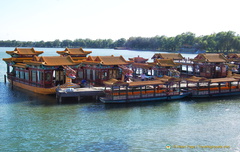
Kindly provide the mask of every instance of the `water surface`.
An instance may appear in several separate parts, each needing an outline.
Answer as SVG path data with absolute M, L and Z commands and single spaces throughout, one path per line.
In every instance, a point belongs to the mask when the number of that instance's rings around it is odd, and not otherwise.
M 117 104 L 105 105 L 101 103 L 91 102 L 80 103 L 74 102 L 67 104 L 58 104 L 53 96 L 40 95 L 16 88 L 12 88 L 8 83 L 4 84 L 3 76 L 6 72 L 6 64 L 1 60 L 0 69 L 0 130 L 1 134 L 0 139 L 0 151 L 6 152 L 13 151 L 71 151 L 81 152 L 90 151 L 127 151 L 131 152 L 148 151 L 172 151 L 176 152 L 187 151 L 225 151 L 240 151 L 240 136 L 239 131 L 240 121 L 240 96 L 235 96 L 222 98 L 190 99 L 185 99 L 173 101 L 159 102 L 126 104 L 116 105 Z M 139 55 L 146 58 L 151 58 L 155 52 L 139 51 L 127 51 L 107 49 L 84 49 L 93 51 L 92 55 L 123 55 L 126 59 Z M 54 52 L 64 50 L 63 48 L 52 48 L 48 49 L 44 48 L 36 48 L 36 50 L 42 50 L 46 52 L 42 55 L 59 55 Z M 15 48 L 0 48 L 0 58 L 6 58 L 10 56 L 4 53 Z M 210 146 L 222 146 L 222 148 L 210 148 Z M 167 150 L 165 145 L 170 145 L 171 149 Z M 223 148 L 223 146 L 228 146 L 228 148 Z

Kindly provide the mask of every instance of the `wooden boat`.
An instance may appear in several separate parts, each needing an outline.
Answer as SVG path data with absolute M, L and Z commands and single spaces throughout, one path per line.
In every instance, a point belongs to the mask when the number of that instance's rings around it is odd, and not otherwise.
M 6 51 L 7 54 L 11 55 L 11 58 L 6 58 L 2 59 L 7 63 L 7 77 L 12 86 L 16 86 L 36 93 L 45 94 L 56 94 L 56 88 L 60 87 L 71 87 L 69 88 L 81 87 L 77 84 L 72 83 L 72 79 L 76 78 L 76 71 L 71 68 L 77 69 L 78 64 L 82 61 L 74 61 L 71 56 L 51 56 L 43 57 L 45 56 L 38 57 L 39 54 L 43 53 L 43 51 L 37 51 L 33 48 L 15 48 L 15 51 Z M 85 55 L 90 52 L 85 52 L 84 56 Z
M 137 102 L 158 101 L 167 101 L 171 100 L 180 99 L 188 96 L 190 94 L 187 92 L 181 92 L 180 89 L 180 80 L 175 81 L 174 82 L 172 78 L 171 81 L 162 81 L 158 80 L 150 81 L 142 81 L 127 83 L 119 80 L 113 79 L 104 82 L 105 86 L 105 92 L 106 96 L 100 98 L 100 101 L 104 103 L 124 103 Z M 174 88 L 173 85 L 177 85 Z
M 100 97 L 100 101 L 104 103 L 126 103 L 139 102 L 156 101 L 166 101 L 180 99 L 184 98 L 190 95 L 188 94 L 190 93 L 182 93 L 178 95 L 170 95 L 166 96 L 166 95 L 155 97 L 144 96 L 137 98 L 131 98 L 131 97 L 130 95 L 128 99 L 126 98 L 122 98 L 121 100 L 120 96 L 118 100 L 115 96 L 114 99 L 109 98 L 105 97 Z
M 187 79 L 186 80 L 187 84 L 188 92 L 192 94 L 189 96 L 193 98 L 210 97 L 231 96 L 232 95 L 240 95 L 240 89 L 239 85 L 240 77 L 231 77 L 221 78 L 209 79 L 198 77 L 193 76 Z M 191 86 L 189 85 L 192 84 Z

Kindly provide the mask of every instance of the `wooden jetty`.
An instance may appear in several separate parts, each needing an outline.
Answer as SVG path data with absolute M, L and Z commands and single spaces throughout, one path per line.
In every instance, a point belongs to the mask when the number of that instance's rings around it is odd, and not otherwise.
M 100 87 L 91 87 L 89 88 L 58 88 L 56 91 L 56 97 L 57 101 L 61 103 L 62 102 L 62 98 L 77 97 L 78 101 L 79 103 L 83 97 L 91 97 L 96 99 L 96 101 L 97 101 L 99 97 L 104 95 L 104 91 L 103 93 L 104 88 Z

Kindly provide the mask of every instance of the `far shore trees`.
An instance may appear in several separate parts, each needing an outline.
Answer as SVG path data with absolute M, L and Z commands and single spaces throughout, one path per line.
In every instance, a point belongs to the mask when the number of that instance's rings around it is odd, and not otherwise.
M 46 47 L 50 48 L 54 47 L 59 48 L 71 47 L 76 48 L 76 47 L 91 48 L 114 48 L 118 47 L 131 49 L 138 50 L 149 50 L 168 51 L 172 52 L 184 47 L 191 48 L 198 50 L 206 50 L 207 52 L 218 53 L 240 52 L 240 36 L 231 30 L 226 32 L 222 32 L 210 34 L 211 35 L 197 36 L 191 32 L 186 32 L 178 35 L 174 37 L 169 37 L 162 35 L 163 36 L 145 37 L 130 37 L 129 39 L 121 38 L 117 40 L 107 39 L 98 39 L 94 40 L 90 39 L 82 39 L 68 40 L 68 39 L 60 41 L 59 39 L 52 41 L 42 41 L 34 42 L 28 41 L 6 40 L 7 41 L 0 40 L 0 47 Z

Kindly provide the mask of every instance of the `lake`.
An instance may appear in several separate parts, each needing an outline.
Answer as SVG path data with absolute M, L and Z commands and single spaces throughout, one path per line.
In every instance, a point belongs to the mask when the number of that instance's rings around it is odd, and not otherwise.
M 0 142 L 0 152 L 19 151 L 29 151 L 41 152 L 45 151 L 78 152 L 94 151 L 145 152 L 168 151 L 179 152 L 184 151 L 199 152 L 199 151 L 222 152 L 231 151 L 240 152 L 240 120 L 240 96 L 236 96 L 220 98 L 192 99 L 184 99 L 172 101 L 143 103 L 105 105 L 99 102 L 94 102 L 86 101 L 83 103 L 72 102 L 67 104 L 58 104 L 54 96 L 41 95 L 23 90 L 15 87 L 12 90 L 9 83 L 4 84 L 4 75 L 6 72 L 6 65 L 1 59 L 10 57 L 5 51 L 11 51 L 15 48 L 6 48 L 0 47 L 0 54 L 1 60 L 0 69 Z M 140 55 L 142 57 L 150 59 L 157 52 L 149 51 L 137 51 L 104 49 L 83 49 L 93 51 L 91 56 L 102 55 L 113 55 L 117 56 L 122 55 L 126 59 Z M 56 52 L 64 50 L 64 48 L 35 48 L 36 50 L 45 52 L 42 56 L 59 56 Z M 195 57 L 195 54 L 182 54 L 186 57 Z

